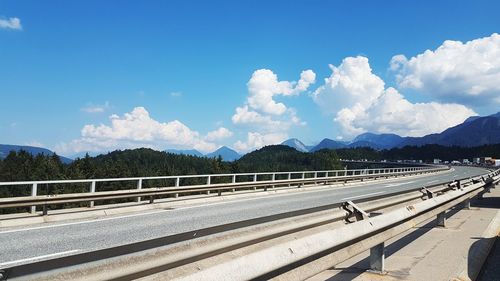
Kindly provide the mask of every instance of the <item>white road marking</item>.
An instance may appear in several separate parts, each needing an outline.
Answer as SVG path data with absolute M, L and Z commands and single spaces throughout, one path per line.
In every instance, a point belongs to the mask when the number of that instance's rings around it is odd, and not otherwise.
M 29 258 L 17 260 L 1 263 L 0 262 L 0 267 L 6 266 L 19 263 L 28 262 L 46 259 L 46 258 L 50 258 L 58 256 L 60 256 L 73 253 L 80 251 L 80 249 L 75 249 L 77 250 L 73 250 L 62 252 L 50 254 L 40 256 Z
M 432 181 L 426 182 L 428 183 L 432 183 L 440 181 L 438 180 L 434 180 Z
M 409 184 L 416 182 L 414 181 L 409 181 L 407 182 L 397 183 L 391 184 L 387 184 L 383 186 L 385 187 L 393 187 Z
M 72 222 L 68 223 L 58 224 L 43 226 L 27 228 L 9 230 L 0 232 L 0 236 L 2 234 L 18 232 L 36 230 L 50 228 L 64 226 L 83 224 L 93 223 L 98 222 L 112 220 L 126 218 L 141 216 L 160 213 L 169 211 L 173 211 L 171 210 L 160 210 L 160 211 L 144 213 L 123 216 L 106 218 L 89 220 L 87 221 Z
M 348 197 L 340 199 L 340 201 L 350 200 L 353 199 L 363 197 L 365 197 L 378 194 L 383 193 L 385 192 L 381 191 L 380 192 L 376 192 L 367 194 L 363 194 L 361 195 Z

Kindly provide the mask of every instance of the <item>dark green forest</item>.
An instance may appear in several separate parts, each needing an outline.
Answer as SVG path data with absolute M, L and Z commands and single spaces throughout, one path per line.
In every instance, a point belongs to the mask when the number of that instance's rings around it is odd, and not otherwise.
M 46 155 L 42 154 L 34 155 L 24 151 L 10 152 L 6 158 L 0 160 L 0 182 L 78 179 L 109 178 L 161 176 L 178 175 L 287 171 L 330 170 L 349 168 L 375 168 L 369 165 L 360 166 L 355 163 L 343 166 L 339 159 L 365 160 L 422 160 L 429 162 L 436 157 L 447 161 L 482 156 L 488 156 L 500 158 L 500 144 L 468 148 L 452 147 L 445 147 L 437 145 L 428 145 L 420 147 L 405 147 L 379 151 L 369 148 L 355 148 L 331 150 L 326 149 L 311 153 L 300 152 L 287 146 L 279 145 L 268 146 L 247 154 L 238 160 L 231 162 L 225 162 L 220 158 L 212 158 L 173 154 L 144 148 L 122 151 L 118 150 L 107 154 L 94 157 L 87 156 L 64 165 L 57 155 Z M 89 184 L 44 184 L 39 186 L 38 195 L 83 192 L 89 191 Z M 13 187 L 8 186 L 0 187 L 0 197 L 23 196 L 30 196 L 30 185 L 25 185 Z M 119 182 L 101 183 L 96 187 L 99 191 L 136 188 L 136 182 Z M 165 179 L 145 181 L 143 187 L 162 186 L 173 186 L 173 180 Z M 206 179 L 181 179 L 181 185 L 194 184 L 203 184 Z M 229 178 L 215 178 L 213 182 L 228 182 Z M 246 180 L 242 178 L 238 181 Z
M 279 145 L 268 146 L 247 154 L 233 162 L 225 162 L 220 158 L 209 158 L 184 155 L 180 155 L 143 148 L 130 150 L 119 150 L 103 155 L 78 159 L 69 164 L 63 164 L 57 155 L 49 155 L 39 154 L 34 156 L 24 151 L 12 152 L 5 158 L 0 160 L 0 181 L 18 181 L 68 179 L 101 178 L 136 177 L 176 175 L 231 173 L 279 171 L 318 170 L 343 169 L 339 159 L 396 160 L 423 160 L 430 163 L 435 157 L 447 161 L 484 156 L 489 156 L 500 159 L 500 144 L 468 148 L 460 147 L 446 147 L 438 145 L 427 145 L 419 147 L 411 146 L 378 151 L 370 148 L 347 148 L 332 150 L 322 150 L 312 153 L 303 153 L 287 146 Z
M 387 160 L 391 161 L 400 160 L 422 160 L 431 163 L 435 157 L 444 161 L 449 161 L 467 159 L 472 160 L 472 158 L 477 157 L 489 156 L 498 159 L 500 158 L 500 144 L 488 145 L 473 147 L 463 147 L 453 146 L 449 147 L 433 144 L 428 145 L 420 146 L 408 146 L 401 148 L 395 148 L 388 150 L 382 150 L 378 151 L 371 148 L 345 148 L 335 150 L 340 159 L 346 159 L 359 160 L 363 159 L 372 160 Z

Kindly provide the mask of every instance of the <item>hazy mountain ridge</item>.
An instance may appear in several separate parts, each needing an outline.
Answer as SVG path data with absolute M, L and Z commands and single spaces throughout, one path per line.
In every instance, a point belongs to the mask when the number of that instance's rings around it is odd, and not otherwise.
M 221 158 L 225 161 L 232 161 L 237 160 L 242 157 L 241 155 L 234 150 L 226 146 L 223 146 L 213 152 L 206 154 L 205 156 L 210 158 L 215 157 L 221 156 Z
M 384 134 L 364 133 L 359 135 L 350 142 L 335 141 L 331 139 L 325 138 L 318 144 L 307 151 L 312 152 L 325 149 L 368 147 L 378 150 L 408 146 L 422 146 L 428 144 L 437 144 L 445 146 L 454 146 L 467 147 L 494 144 L 500 143 L 500 111 L 498 113 L 483 117 L 477 116 L 473 116 L 466 119 L 463 123 L 447 129 L 440 133 L 431 134 L 420 137 L 404 137 L 394 134 Z M 297 139 L 290 139 L 281 143 L 304 152 L 303 143 Z
M 0 159 L 3 159 L 8 156 L 8 155 L 11 151 L 15 151 L 18 152 L 22 150 L 27 152 L 35 156 L 39 154 L 49 155 L 53 155 L 55 153 L 54 152 L 48 149 L 39 147 L 31 146 L 18 145 L 0 144 Z M 62 156 L 58 155 L 61 160 L 61 162 L 66 163 L 71 163 L 73 160 L 69 158 Z

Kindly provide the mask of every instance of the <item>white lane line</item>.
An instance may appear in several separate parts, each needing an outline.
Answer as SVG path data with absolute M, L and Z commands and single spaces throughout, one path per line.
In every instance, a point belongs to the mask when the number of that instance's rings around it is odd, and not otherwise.
M 53 257 L 65 255 L 73 253 L 80 251 L 80 249 L 75 249 L 77 250 L 73 250 L 62 252 L 50 254 L 40 256 L 29 258 L 17 260 L 1 263 L 0 262 L 0 267 L 6 266 L 19 263 L 35 261 Z
M 380 192 L 376 192 L 367 194 L 357 195 L 359 196 L 354 196 L 343 198 L 340 199 L 340 201 L 350 200 L 353 199 L 363 197 L 365 197 L 378 194 L 383 193 L 385 192 L 381 191 Z
M 432 181 L 426 182 L 428 183 L 432 183 L 440 181 L 438 180 L 434 180 Z
M 396 183 L 392 184 L 387 184 L 383 186 L 385 187 L 394 187 L 404 185 L 410 184 L 416 182 L 414 181 L 407 181 L 409 182 Z
M 3 234 L 18 232 L 36 230 L 50 228 L 65 226 L 83 224 L 94 223 L 104 221 L 119 219 L 126 218 L 141 216 L 154 214 L 171 211 L 173 210 L 160 210 L 160 211 L 144 213 L 123 216 L 106 218 L 96 219 L 85 221 L 67 223 L 50 225 L 44 226 L 35 227 L 18 229 L 8 230 L 0 232 L 0 235 Z

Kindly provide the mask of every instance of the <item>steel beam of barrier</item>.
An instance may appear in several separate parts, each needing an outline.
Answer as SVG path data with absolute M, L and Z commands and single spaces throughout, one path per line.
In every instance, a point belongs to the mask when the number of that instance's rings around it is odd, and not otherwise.
M 319 254 L 329 249 L 344 248 L 357 243 L 365 237 L 383 234 L 385 231 L 391 235 L 380 236 L 378 243 L 374 245 L 372 265 L 376 270 L 383 269 L 383 248 L 380 244 L 397 235 L 391 230 L 403 224 L 397 234 L 409 229 L 421 221 L 426 219 L 430 216 L 441 213 L 450 208 L 461 203 L 469 194 L 477 194 L 486 183 L 479 183 L 466 187 L 462 190 L 452 190 L 440 196 L 427 200 L 377 216 L 341 227 L 323 231 L 302 237 L 296 237 L 289 241 L 251 252 L 247 255 L 225 260 L 214 267 L 205 268 L 182 277 L 184 281 L 197 280 L 215 280 L 224 276 L 229 279 L 250 280 L 270 276 L 276 277 L 271 272 L 280 272 L 291 265 L 298 264 L 302 261 Z M 283 274 L 279 274 L 277 280 L 303 280 L 305 276 L 299 276 L 286 272 Z M 326 269 L 315 268 L 306 276 L 311 277 L 312 273 L 316 274 Z M 357 252 L 366 249 L 358 247 Z M 247 264 L 252 264 L 251 268 Z
M 175 186 L 171 186 L 159 188 L 155 188 L 156 194 L 153 192 L 152 196 L 163 194 L 172 194 L 177 197 L 181 193 L 196 192 L 200 191 L 209 194 L 211 190 L 216 191 L 220 194 L 224 190 L 229 190 L 234 191 L 241 188 L 254 188 L 261 187 L 265 190 L 269 187 L 274 187 L 280 185 L 290 186 L 295 184 L 300 187 L 308 183 L 312 183 L 323 182 L 327 183 L 339 180 L 348 180 L 368 178 L 374 178 L 376 174 L 388 177 L 408 173 L 412 174 L 417 173 L 428 173 L 446 170 L 449 167 L 441 166 L 428 166 L 422 167 L 392 169 L 383 169 L 381 173 L 377 174 L 375 171 L 380 169 L 342 170 L 320 171 L 273 172 L 255 173 L 223 174 L 197 175 L 166 176 L 148 177 L 126 178 L 93 179 L 71 180 L 35 181 L 23 182 L 0 182 L 0 186 L 16 186 L 31 185 L 31 198 L 34 204 L 32 205 L 24 205 L 20 203 L 14 206 L 31 206 L 31 213 L 36 212 L 36 205 L 44 205 L 61 200 L 66 197 L 68 201 L 56 204 L 75 202 L 89 202 L 89 207 L 94 207 L 94 200 L 99 200 L 121 198 L 129 198 L 135 196 L 137 201 L 140 201 L 141 195 L 150 195 L 151 188 L 147 189 L 143 189 L 143 181 L 163 179 L 171 179 L 175 181 Z M 40 184 L 77 184 L 79 183 L 90 183 L 90 195 L 85 193 L 78 193 L 57 195 L 37 196 L 37 189 Z M 115 197 L 102 191 L 96 192 L 96 185 L 99 183 L 114 182 L 126 182 L 128 181 L 136 181 L 138 187 L 133 190 L 120 190 L 127 194 L 119 194 Z M 195 185 L 180 185 L 180 179 L 206 178 L 206 184 L 202 187 Z M 228 184 L 213 184 L 213 178 L 230 178 L 232 182 Z M 6 198 L 0 198 L 0 208 L 4 208 L 13 206 L 12 204 L 5 204 Z M 236 177 L 251 177 L 252 181 L 246 181 L 238 182 Z M 13 197 L 10 203 L 19 199 L 20 202 L 29 200 L 23 197 Z M 285 180 L 276 180 L 277 175 L 284 175 L 288 178 Z M 259 180 L 260 175 L 265 179 L 271 176 L 271 180 Z M 78 199 L 78 194 L 83 198 Z M 306 175 L 312 175 L 312 177 L 306 177 Z M 254 185 L 248 186 L 249 183 Z M 48 202 L 40 203 L 44 201 Z

